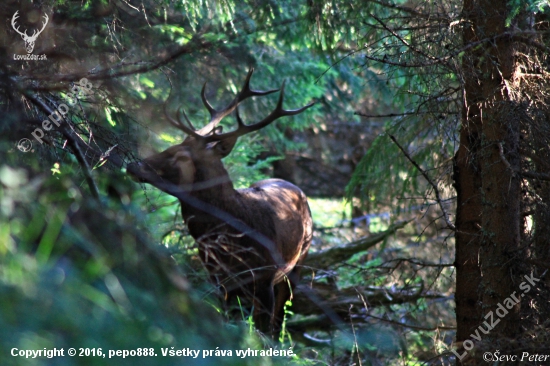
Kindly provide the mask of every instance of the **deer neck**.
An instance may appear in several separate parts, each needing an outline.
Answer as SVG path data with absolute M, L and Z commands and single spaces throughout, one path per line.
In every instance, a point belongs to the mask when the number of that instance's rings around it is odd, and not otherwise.
M 234 187 L 229 175 L 222 165 L 216 169 L 204 169 L 198 168 L 195 173 L 195 182 L 191 191 L 191 195 L 208 206 L 212 206 L 227 211 L 228 208 L 234 206 L 238 194 Z M 209 214 L 207 208 L 204 209 L 191 206 L 182 202 L 182 214 L 185 221 L 189 224 L 196 222 L 219 224 L 219 220 Z

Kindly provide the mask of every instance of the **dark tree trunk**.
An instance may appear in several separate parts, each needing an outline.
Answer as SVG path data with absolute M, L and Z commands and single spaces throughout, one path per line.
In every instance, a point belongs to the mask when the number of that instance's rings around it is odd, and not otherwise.
M 464 0 L 464 13 L 466 20 L 463 36 L 465 44 L 481 41 L 480 46 L 471 48 L 465 53 L 462 67 L 464 86 L 464 101 L 459 149 L 455 158 L 455 184 L 458 198 L 456 225 L 457 307 L 457 341 L 466 341 L 485 320 L 484 316 L 492 311 L 517 289 L 514 266 L 521 259 L 519 250 L 522 227 L 521 203 L 520 150 L 520 123 L 523 107 L 517 92 L 519 88 L 517 43 L 509 36 L 502 35 L 510 29 L 505 27 L 508 15 L 507 0 Z M 500 337 L 512 337 L 519 332 L 519 305 L 516 305 L 500 322 L 484 339 Z
M 498 304 L 511 295 L 517 288 L 514 278 L 516 274 L 513 267 L 518 259 L 520 242 L 521 222 L 521 192 L 519 136 L 522 105 L 517 99 L 518 93 L 513 92 L 520 87 L 518 77 L 517 43 L 510 37 L 501 35 L 508 30 L 505 25 L 508 15 L 507 0 L 483 0 L 478 2 L 478 9 L 484 14 L 473 23 L 476 35 L 495 39 L 485 44 L 483 57 L 474 61 L 479 62 L 481 73 L 478 83 L 482 91 L 481 107 L 482 123 L 482 198 L 483 202 L 482 219 L 482 248 L 480 252 L 483 314 L 496 310 Z M 519 305 L 514 307 L 488 335 L 490 337 L 512 337 L 518 334 L 519 325 Z
M 478 84 L 478 71 L 473 61 L 479 57 L 480 50 L 474 50 L 467 54 L 462 65 L 464 85 L 464 102 L 462 112 L 462 124 L 460 134 L 460 146 L 455 156 L 454 169 L 455 188 L 457 192 L 457 202 L 455 246 L 456 284 L 456 309 L 457 329 L 456 342 L 465 341 L 478 325 L 481 317 L 480 299 L 478 293 L 481 276 L 478 260 L 481 242 L 481 213 L 482 209 L 481 194 L 481 171 L 480 162 L 481 140 L 481 109 L 478 103 L 481 99 L 481 91 Z M 473 20 L 477 17 L 475 0 L 464 0 L 464 11 L 466 16 Z M 472 27 L 465 27 L 463 35 L 464 45 L 476 41 L 476 36 Z

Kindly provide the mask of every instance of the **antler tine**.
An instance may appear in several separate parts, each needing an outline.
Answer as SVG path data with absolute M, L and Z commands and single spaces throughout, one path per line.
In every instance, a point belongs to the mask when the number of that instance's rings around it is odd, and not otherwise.
M 47 14 L 44 14 L 45 20 L 45 22 L 43 22 L 42 29 L 40 31 L 36 30 L 34 30 L 33 35 L 31 38 L 37 38 L 39 34 L 41 34 L 44 30 L 48 22 L 49 18 Z
M 23 35 L 27 36 L 26 31 L 26 29 L 24 33 L 23 34 L 20 30 L 19 32 L 19 26 L 16 26 L 15 23 L 16 19 L 20 18 L 19 17 L 18 13 L 18 9 L 13 16 L 12 18 L 12 22 L 11 23 L 14 30 L 19 34 L 23 36 Z
M 46 26 L 49 20 L 49 18 L 47 14 L 44 14 L 45 21 L 43 25 L 43 27 L 41 31 L 42 32 Z
M 180 125 L 184 125 L 181 120 L 181 116 L 183 113 L 183 118 L 184 116 L 186 123 L 187 121 L 188 128 L 195 132 L 196 130 L 192 123 L 187 116 L 183 107 L 179 107 L 181 108 L 178 108 L 178 116 L 177 114 L 178 121 Z
M 229 105 L 220 110 L 215 110 L 206 98 L 205 94 L 206 82 L 203 86 L 201 93 L 201 98 L 206 108 L 209 112 L 211 117 L 209 123 L 196 132 L 200 135 L 206 136 L 213 132 L 215 128 L 223 118 L 229 114 L 244 100 L 250 97 L 257 96 L 264 96 L 279 91 L 279 89 L 275 89 L 264 91 L 254 90 L 250 88 L 250 81 L 255 68 L 251 68 L 247 75 L 243 86 L 241 90 Z
M 167 110 L 167 101 L 164 104 L 164 111 L 165 115 L 170 123 L 175 127 L 181 130 L 188 135 L 200 138 L 203 136 L 198 135 L 195 129 L 186 114 L 182 107 L 178 109 L 178 116 L 177 120 L 176 120 L 170 116 Z M 187 127 L 181 120 L 181 115 L 182 113 L 188 125 Z
M 36 37 L 43 32 L 48 22 L 49 18 L 47 14 L 44 14 L 45 20 L 43 23 L 42 28 L 40 31 L 36 30 L 33 32 L 33 36 L 31 37 Z
M 285 83 L 284 80 L 280 89 L 281 91 L 276 107 L 268 116 L 258 123 L 251 125 L 245 125 L 242 120 L 239 114 L 238 108 L 236 105 L 236 115 L 238 127 L 237 130 L 222 134 L 213 133 L 205 138 L 208 142 L 224 140 L 230 138 L 237 138 L 248 133 L 259 130 L 273 122 L 280 117 L 296 115 L 316 104 L 313 102 L 301 108 L 292 110 L 285 110 L 283 107 L 284 93 Z

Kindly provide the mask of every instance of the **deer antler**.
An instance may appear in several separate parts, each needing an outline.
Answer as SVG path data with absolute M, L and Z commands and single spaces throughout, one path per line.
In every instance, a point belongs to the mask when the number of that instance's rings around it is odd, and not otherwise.
M 35 31 L 31 37 L 31 38 L 36 39 L 42 32 L 45 28 L 49 20 L 49 18 L 47 14 L 44 14 L 45 20 L 43 23 L 43 26 L 41 30 L 39 31 Z
M 167 104 L 165 101 L 164 106 L 164 111 L 165 115 L 170 123 L 175 127 L 181 130 L 188 135 L 197 138 L 202 138 L 203 136 L 198 134 L 196 130 L 190 121 L 185 113 L 182 108 L 178 109 L 178 115 L 176 120 L 170 116 L 167 110 Z M 181 120 L 182 113 L 188 125 L 187 127 Z
M 199 130 L 195 129 L 182 108 L 178 110 L 177 121 L 169 115 L 166 109 L 166 102 L 164 108 L 165 114 L 171 124 L 194 138 L 201 139 L 207 142 L 219 141 L 228 138 L 236 138 L 250 132 L 258 130 L 268 125 L 280 117 L 294 115 L 298 114 L 312 106 L 315 103 L 311 103 L 301 108 L 293 110 L 286 110 L 282 107 L 284 95 L 285 82 L 284 81 L 280 89 L 274 89 L 266 91 L 261 91 L 250 89 L 250 79 L 255 69 L 251 68 L 248 73 L 242 89 L 233 100 L 224 108 L 219 110 L 215 110 L 208 101 L 205 96 L 206 82 L 203 86 L 201 93 L 201 98 L 205 107 L 209 112 L 211 117 L 209 123 Z M 242 121 L 238 113 L 238 105 L 244 100 L 250 97 L 267 95 L 278 91 L 282 90 L 276 108 L 266 118 L 254 125 L 245 125 Z M 223 134 L 218 134 L 216 127 L 222 119 L 234 110 L 237 110 L 237 120 L 238 126 L 237 130 Z M 181 119 L 182 114 L 185 120 L 185 124 Z
M 18 11 L 16 11 L 12 18 L 11 24 L 13 29 L 24 38 L 28 38 L 28 36 L 26 33 L 26 29 L 24 33 L 21 32 L 20 33 L 18 25 L 17 28 L 15 22 L 18 17 L 19 19 Z
M 285 82 L 284 80 L 281 87 L 281 92 L 275 109 L 265 118 L 256 124 L 250 125 L 245 125 L 240 116 L 236 105 L 237 130 L 222 134 L 218 134 L 214 132 L 210 135 L 203 137 L 208 142 L 218 141 L 231 138 L 237 138 L 254 131 L 260 130 L 281 117 L 295 115 L 300 113 L 314 105 L 316 103 L 312 102 L 301 108 L 292 110 L 284 110 L 283 105 Z
M 223 109 L 219 110 L 215 110 L 207 100 L 205 96 L 206 81 L 201 91 L 201 98 L 206 108 L 209 112 L 211 116 L 210 122 L 196 133 L 204 136 L 211 133 L 223 118 L 229 114 L 244 100 L 250 97 L 267 95 L 278 91 L 280 89 L 274 89 L 266 91 L 262 91 L 252 90 L 250 87 L 250 80 L 255 68 L 251 68 L 248 73 L 243 86 L 241 90 L 230 104 Z
M 42 32 L 45 28 L 49 20 L 48 14 L 44 14 L 45 20 L 43 23 L 42 29 L 39 31 L 35 30 L 32 35 L 33 36 L 28 36 L 26 32 L 28 31 L 23 32 L 19 31 L 19 27 L 15 24 L 16 19 L 19 18 L 18 11 L 16 11 L 12 18 L 11 24 L 14 30 L 19 34 L 26 40 L 30 41 L 34 41 Z

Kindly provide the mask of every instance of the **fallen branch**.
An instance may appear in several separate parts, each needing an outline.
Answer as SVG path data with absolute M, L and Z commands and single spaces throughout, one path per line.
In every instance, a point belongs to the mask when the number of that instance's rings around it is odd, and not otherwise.
M 414 288 L 407 290 L 400 289 L 395 290 L 384 288 L 376 288 L 364 286 L 358 286 L 341 289 L 331 284 L 314 283 L 312 289 L 305 285 L 298 286 L 297 291 L 301 291 L 306 287 L 319 298 L 323 305 L 331 309 L 343 319 L 349 318 L 349 305 L 352 304 L 356 308 L 365 311 L 365 304 L 369 307 L 410 303 L 414 303 L 420 299 L 439 299 L 446 298 L 449 296 L 429 291 L 424 291 L 423 288 Z M 319 309 L 319 304 L 313 303 L 303 296 L 296 296 L 293 302 L 292 312 L 306 316 L 323 314 Z
M 398 230 L 402 228 L 412 220 L 400 221 L 391 225 L 388 229 L 379 233 L 366 237 L 361 238 L 355 241 L 349 243 L 344 246 L 340 246 L 317 252 L 310 253 L 305 261 L 304 265 L 309 267 L 326 269 L 335 264 L 343 262 L 355 254 L 369 249 L 392 235 Z

